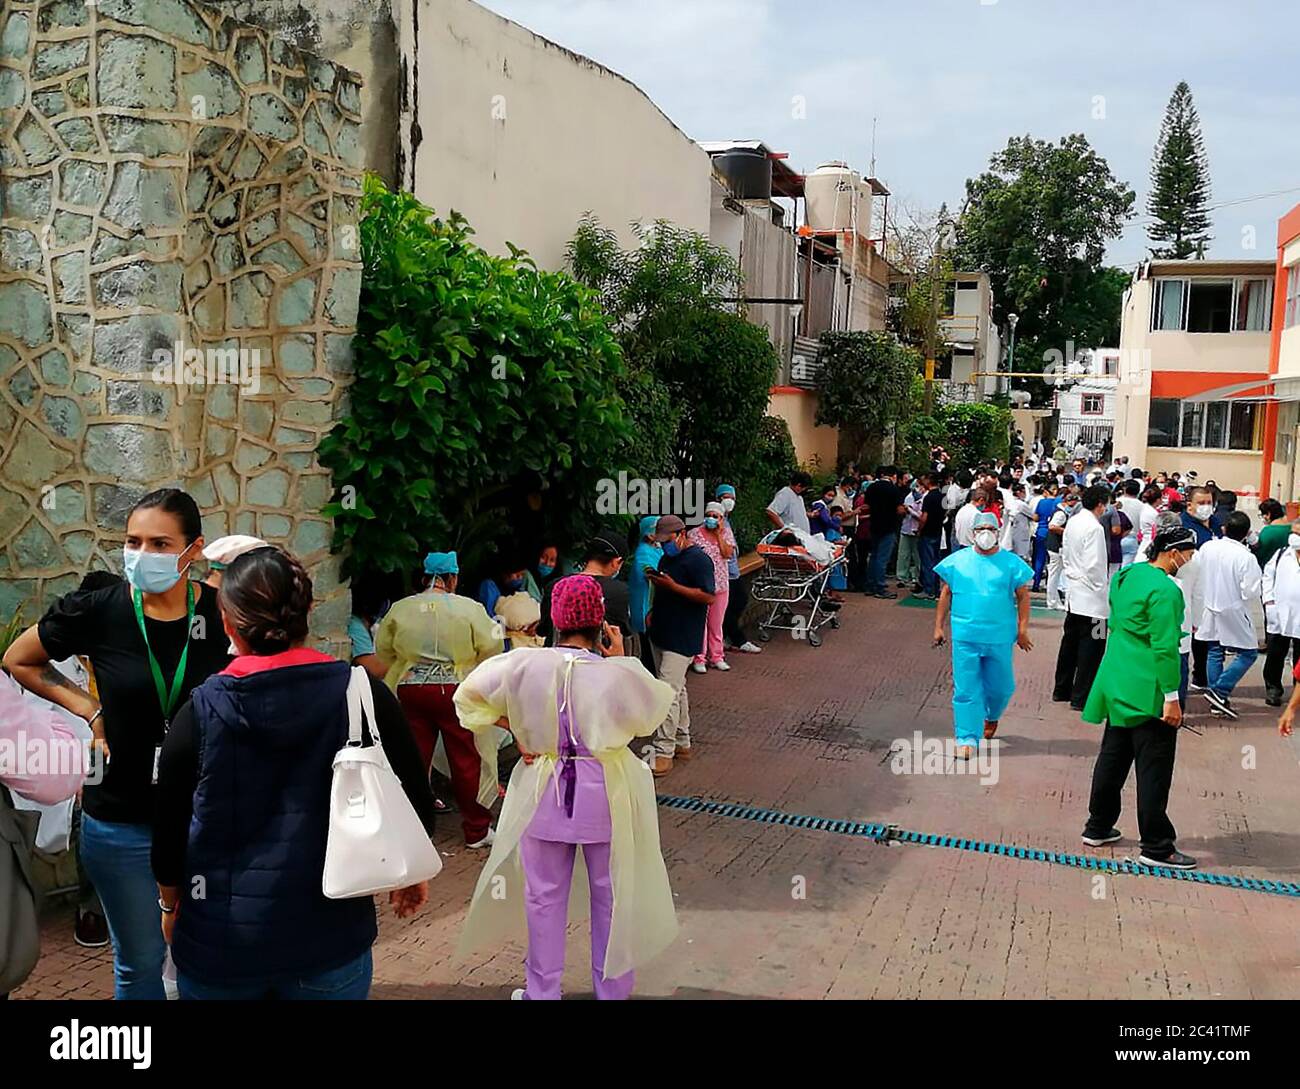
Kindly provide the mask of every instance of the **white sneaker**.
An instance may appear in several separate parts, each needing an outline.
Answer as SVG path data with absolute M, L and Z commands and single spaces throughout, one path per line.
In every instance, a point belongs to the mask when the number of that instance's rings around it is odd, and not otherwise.
M 524 988 L 517 988 L 512 991 L 510 998 L 513 1001 L 524 1000 L 526 992 Z
M 761 653 L 763 648 L 750 641 L 748 641 L 736 649 L 743 653 L 756 654 Z
M 707 667 L 705 663 L 701 662 L 693 662 L 691 667 L 693 672 L 697 674 L 705 674 L 707 671 Z
M 720 671 L 728 671 L 732 668 L 725 660 L 722 660 L 717 662 L 713 663 L 713 668 Z
M 468 849 L 484 849 L 492 846 L 495 841 L 495 830 L 491 827 L 489 827 L 487 834 L 478 841 L 467 844 Z

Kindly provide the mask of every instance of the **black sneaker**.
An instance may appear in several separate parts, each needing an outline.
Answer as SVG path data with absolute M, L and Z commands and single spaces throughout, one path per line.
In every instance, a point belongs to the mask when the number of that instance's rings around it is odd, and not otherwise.
M 1217 713 L 1233 719 L 1238 719 L 1239 715 L 1232 707 L 1228 698 L 1221 696 L 1213 689 L 1205 689 L 1201 694 Z
M 895 592 L 884 590 L 875 592 L 872 596 L 880 599 L 891 600 L 897 599 L 899 595 Z
M 1175 851 L 1169 857 L 1161 859 L 1151 857 L 1144 853 L 1140 854 L 1138 859 L 1139 863 L 1150 866 L 1182 870 L 1188 870 L 1195 869 L 1198 865 L 1197 860 L 1191 856 Z
M 1273 707 L 1280 707 L 1283 702 L 1282 695 L 1279 693 L 1270 693 L 1266 695 L 1265 701 L 1268 706 Z
M 78 909 L 74 929 L 74 939 L 78 945 L 87 948 L 100 948 L 108 945 L 110 938 L 105 916 L 91 912 L 82 912 Z
M 1101 847 L 1118 841 L 1123 838 L 1122 832 L 1115 828 L 1113 828 L 1101 836 L 1090 836 L 1085 832 L 1082 837 L 1082 842 L 1087 845 L 1093 847 Z

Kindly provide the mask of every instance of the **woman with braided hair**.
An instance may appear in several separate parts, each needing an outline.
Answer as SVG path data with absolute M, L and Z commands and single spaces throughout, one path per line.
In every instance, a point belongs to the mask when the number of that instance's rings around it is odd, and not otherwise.
M 160 760 L 152 855 L 164 936 L 171 945 L 181 999 L 365 998 L 371 981 L 371 948 L 377 933 L 373 898 L 327 899 L 322 891 L 334 756 L 349 738 L 346 698 L 352 667 L 306 646 L 313 585 L 301 563 L 276 547 L 264 547 L 239 555 L 224 572 L 219 595 L 224 631 L 238 654 L 227 668 L 195 689 L 166 736 Z M 379 741 L 426 831 L 432 836 L 435 812 L 424 767 L 397 698 L 380 680 L 369 677 Z M 427 900 L 427 882 L 389 894 L 399 918 L 413 913 Z

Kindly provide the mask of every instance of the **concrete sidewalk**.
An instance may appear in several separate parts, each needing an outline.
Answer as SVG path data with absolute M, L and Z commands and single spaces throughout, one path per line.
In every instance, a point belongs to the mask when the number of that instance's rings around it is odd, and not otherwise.
M 865 839 L 660 808 L 662 841 L 678 905 L 681 934 L 673 946 L 640 974 L 637 991 L 643 997 L 943 998 L 1300 997 L 1300 899 L 1140 875 L 1116 875 L 943 848 L 875 844 Z M 1136 830 L 1131 783 L 1119 824 L 1127 839 L 1095 852 L 1079 843 L 1100 730 L 1049 699 L 1061 619 L 1035 611 L 1033 652 L 1015 655 L 1020 688 L 1002 725 L 996 783 L 967 774 L 894 774 L 889 751 L 895 739 L 951 737 L 949 651 L 930 648 L 931 617 L 919 607 L 852 596 L 820 649 L 779 634 L 761 656 L 732 655 L 733 670 L 689 680 L 697 757 L 659 782 L 660 793 L 737 802 L 797 814 L 897 824 L 907 829 L 1107 858 L 1136 857 Z M 1182 850 L 1197 856 L 1206 872 L 1300 881 L 1300 749 L 1279 737 L 1256 667 L 1234 699 L 1243 716 L 1233 724 L 1211 718 L 1195 695 L 1190 710 L 1202 736 L 1182 733 L 1170 809 Z M 521 946 L 460 961 L 452 953 L 482 856 L 462 849 L 455 819 L 448 819 L 437 837 L 449 856 L 428 908 L 412 922 L 399 923 L 383 909 L 373 996 L 505 998 L 522 981 Z M 19 997 L 100 997 L 111 993 L 110 957 L 74 947 L 66 912 L 49 920 L 45 957 Z M 567 991 L 590 995 L 585 924 L 572 927 Z

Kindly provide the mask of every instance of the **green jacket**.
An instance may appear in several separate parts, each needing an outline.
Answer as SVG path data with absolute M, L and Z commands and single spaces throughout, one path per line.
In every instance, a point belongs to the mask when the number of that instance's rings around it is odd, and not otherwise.
M 1166 694 L 1179 691 L 1181 680 L 1180 638 L 1185 607 L 1183 593 L 1170 576 L 1150 563 L 1135 563 L 1121 570 L 1111 581 L 1109 593 L 1109 635 L 1105 653 L 1082 716 L 1084 721 L 1122 727 L 1137 726 L 1162 715 Z

